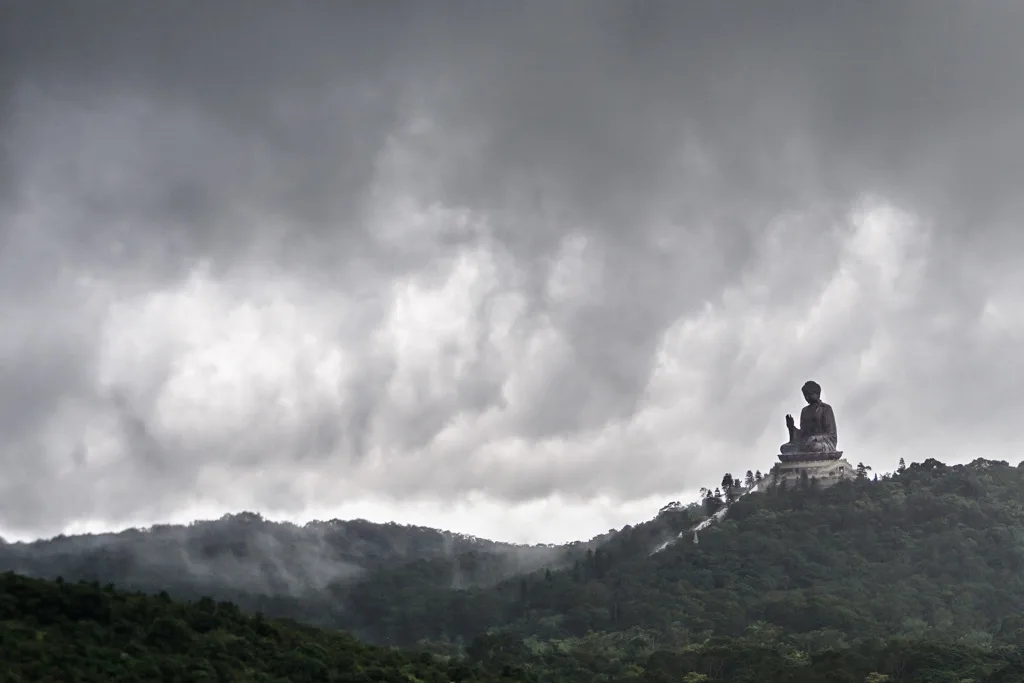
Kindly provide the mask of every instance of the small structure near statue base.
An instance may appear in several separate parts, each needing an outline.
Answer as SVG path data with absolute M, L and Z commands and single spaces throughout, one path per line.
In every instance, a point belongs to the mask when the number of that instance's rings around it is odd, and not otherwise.
M 821 388 L 816 382 L 807 381 L 801 389 L 807 404 L 800 413 L 800 424 L 798 428 L 791 414 L 786 416 L 786 424 L 791 439 L 780 447 L 779 461 L 769 473 L 771 482 L 789 487 L 800 485 L 805 478 L 820 487 L 826 487 L 845 479 L 855 478 L 855 470 L 843 457 L 843 452 L 837 449 L 837 430 L 833 408 L 820 400 Z

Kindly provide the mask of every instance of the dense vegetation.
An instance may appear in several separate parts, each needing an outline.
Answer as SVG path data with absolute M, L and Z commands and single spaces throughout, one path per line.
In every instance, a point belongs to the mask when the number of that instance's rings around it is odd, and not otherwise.
M 136 655 L 177 681 L 163 666 L 214 667 L 210 680 L 358 680 L 337 677 L 352 660 L 382 662 L 394 657 L 393 672 L 423 665 L 419 680 L 459 680 L 453 676 L 504 677 L 522 681 L 908 681 L 974 683 L 1024 680 L 1024 467 L 981 460 L 951 468 L 932 459 L 871 481 L 863 467 L 857 480 L 819 491 L 811 480 L 791 491 L 775 487 L 733 501 L 733 486 L 724 477 L 725 492 L 707 492 L 702 505 L 668 504 L 656 519 L 591 542 L 558 549 L 557 564 L 493 582 L 497 555 L 484 546 L 453 553 L 394 553 L 350 580 L 329 582 L 319 592 L 244 592 L 247 608 L 306 622 L 343 628 L 380 644 L 411 646 L 432 656 L 367 649 L 346 637 L 260 617 L 244 617 L 232 606 L 208 600 L 179 605 L 164 599 L 125 595 L 88 585 L 74 589 L 10 578 L 8 586 L 34 586 L 33 591 L 66 603 L 57 627 L 35 624 L 35 608 L 16 596 L 2 595 L 3 645 L 37 643 L 25 665 L 39 667 L 45 652 L 70 652 L 72 642 L 95 643 L 90 656 L 99 668 Z M 188 632 L 187 643 L 205 643 L 213 632 L 249 643 L 258 635 L 260 653 L 219 666 L 214 645 L 163 652 L 169 645 L 153 634 L 158 612 L 174 613 L 179 634 Z M 87 621 L 74 590 L 94 596 L 95 603 L 151 605 L 117 613 L 133 627 L 115 628 L 109 617 Z M 689 534 L 660 552 L 652 551 L 726 502 L 732 502 L 728 516 L 699 537 L 699 544 Z M 292 644 L 317 643 L 307 679 L 283 674 Z M 193 619 L 212 613 L 223 625 L 203 632 Z M 83 567 L 79 560 L 52 553 L 62 567 Z M 46 553 L 35 552 L 35 569 L 46 573 Z M 65 638 L 68 646 L 46 650 L 47 638 Z M 47 680 L 18 668 L 24 680 Z M 244 678 L 246 666 L 265 678 Z M 259 628 L 286 635 L 264 637 Z
M 965 644 L 913 639 L 867 640 L 839 648 L 815 649 L 786 637 L 763 624 L 754 624 L 743 638 L 717 638 L 681 647 L 655 647 L 650 644 L 657 634 L 638 632 L 592 634 L 585 638 L 543 643 L 535 641 L 519 642 L 506 636 L 490 636 L 477 640 L 469 647 L 473 662 L 491 671 L 514 666 L 544 683 L 589 683 L 596 681 L 671 683 L 1018 683 L 1024 679 L 1024 660 L 1020 649 L 1011 647 L 988 649 Z
M 47 582 L 6 573 L 0 577 L 0 675 L 5 682 L 41 683 L 75 681 L 115 682 L 119 681 L 199 683 L 203 681 L 295 681 L 333 681 L 338 683 L 401 682 L 493 681 L 502 680 L 460 663 L 447 662 L 435 656 L 367 646 L 347 635 L 243 614 L 232 604 L 205 599 L 194 603 L 175 603 L 165 594 L 156 597 L 122 592 L 93 583 Z M 516 671 L 509 669 L 510 680 L 521 680 Z
M 167 591 L 172 595 L 190 598 L 206 593 L 242 598 L 248 594 L 320 598 L 326 589 L 354 582 L 400 565 L 421 562 L 452 568 L 447 587 L 486 586 L 533 569 L 563 566 L 590 545 L 581 542 L 562 546 L 509 544 L 422 527 L 372 523 L 364 520 L 340 521 L 314 521 L 302 526 L 265 520 L 259 514 L 247 512 L 187 525 L 159 525 L 146 529 L 130 529 L 117 533 L 60 537 L 28 543 L 0 544 L 0 569 L 43 578 L 63 577 L 114 583 L 122 587 Z
M 521 636 L 554 639 L 583 636 L 590 631 L 654 630 L 669 645 L 693 643 L 714 636 L 741 636 L 749 624 L 762 621 L 821 645 L 841 645 L 864 637 L 928 637 L 964 640 L 979 645 L 1024 643 L 1024 468 L 983 461 L 952 467 L 930 460 L 874 482 L 866 478 L 817 491 L 811 482 L 799 490 L 772 489 L 738 499 L 723 522 L 694 542 L 689 537 L 652 556 L 651 536 L 643 529 L 626 529 L 565 571 L 540 571 L 484 589 L 438 591 L 411 569 L 392 582 L 403 586 L 401 597 L 392 602 L 384 589 L 373 592 L 374 600 L 352 595 L 349 620 L 375 639 L 407 644 L 419 640 L 468 639 L 489 628 L 501 628 Z M 693 510 L 668 510 L 662 516 L 694 516 Z
M 521 640 L 505 633 L 476 637 L 462 656 L 450 657 L 363 645 L 345 634 L 242 613 L 233 604 L 204 599 L 191 603 L 174 602 L 165 594 L 154 596 L 126 593 L 94 583 L 33 580 L 8 573 L 0 576 L 0 679 L 6 683 L 42 683 L 72 681 L 256 682 L 261 681 L 385 682 L 514 681 L 525 683 L 659 682 L 748 683 L 898 682 L 919 683 L 1016 683 L 1024 679 L 1024 658 L 1018 648 L 982 648 L 968 644 L 896 640 L 885 642 L 869 639 L 852 646 L 820 649 L 788 637 L 764 623 L 752 625 L 742 639 L 712 639 L 675 649 L 656 645 L 661 635 L 638 629 L 557 641 Z

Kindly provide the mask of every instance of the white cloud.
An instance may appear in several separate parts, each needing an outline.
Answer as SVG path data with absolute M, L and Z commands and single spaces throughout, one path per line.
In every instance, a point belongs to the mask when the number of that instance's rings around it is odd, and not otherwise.
M 575 353 L 548 318 L 528 318 L 509 260 L 487 244 L 464 248 L 425 278 L 413 273 L 391 283 L 388 312 L 375 329 L 345 329 L 349 320 L 360 320 L 358 300 L 341 292 L 322 292 L 287 273 L 263 269 L 217 275 L 202 266 L 177 286 L 112 302 L 102 325 L 96 390 L 121 396 L 146 420 L 151 438 L 176 452 L 176 465 L 197 473 L 158 493 L 158 510 L 176 510 L 194 494 L 214 516 L 237 509 L 276 509 L 292 518 L 310 509 L 423 522 L 422 514 L 459 530 L 505 538 L 566 539 L 629 523 L 636 499 L 648 506 L 717 481 L 723 472 L 770 468 L 784 411 L 796 412 L 799 385 L 807 376 L 823 377 L 826 393 L 836 396 L 843 441 L 851 452 L 863 451 L 864 437 L 842 411 L 843 394 L 862 381 L 881 381 L 897 318 L 912 304 L 924 253 L 924 228 L 912 217 L 876 200 L 855 210 L 835 229 L 844 237 L 817 261 L 776 262 L 786 241 L 819 239 L 817 215 L 791 216 L 767 234 L 764 256 L 733 286 L 692 315 L 681 317 L 665 331 L 646 390 L 632 415 L 587 431 L 536 439 L 523 438 L 518 420 L 549 389 L 550 377 Z M 346 453 L 343 440 L 324 453 L 300 453 L 318 419 L 334 420 L 359 401 L 363 386 L 352 383 L 368 339 L 390 367 L 363 454 Z M 130 456 L 132 445 L 107 409 L 77 417 L 86 467 L 104 472 Z M 601 284 L 584 239 L 568 237 L 550 280 L 564 305 Z M 493 379 L 500 398 L 474 409 L 458 392 L 478 372 Z M 430 500 L 445 490 L 458 511 Z M 289 458 L 267 459 L 268 450 L 289 453 Z M 49 448 L 71 452 L 67 438 Z M 327 502 L 340 496 L 349 502 L 338 509 Z M 807 286 L 792 282 L 808 271 Z
M 13 86 L 0 108 L 0 314 L 0 428 L 5 476 L 0 482 L 0 523 L 9 531 L 46 533 L 81 520 L 107 524 L 247 508 L 289 516 L 343 504 L 387 516 L 421 514 L 456 525 L 456 508 L 498 536 L 547 534 L 587 518 L 718 482 L 723 472 L 770 467 L 783 434 L 782 415 L 800 409 L 799 385 L 814 377 L 837 410 L 842 447 L 882 470 L 897 460 L 1014 452 L 1021 380 L 1019 247 L 1020 69 L 1019 25 L 1001 10 L 945 15 L 923 3 L 907 26 L 938 21 L 962 38 L 937 44 L 922 33 L 867 34 L 893 20 L 884 6 L 872 20 L 852 23 L 815 5 L 779 33 L 776 18 L 756 11 L 737 23 L 715 4 L 667 9 L 657 20 L 667 29 L 636 51 L 620 32 L 637 17 L 599 10 L 563 25 L 548 12 L 438 16 L 350 13 L 343 3 L 297 13 L 283 7 L 243 13 L 203 6 L 204 34 L 186 6 L 165 14 L 46 13 L 29 3 L 11 19 L 12 48 L 0 78 Z M 266 47 L 243 61 L 224 58 L 256 35 Z M 986 50 L 947 51 L 983 34 Z

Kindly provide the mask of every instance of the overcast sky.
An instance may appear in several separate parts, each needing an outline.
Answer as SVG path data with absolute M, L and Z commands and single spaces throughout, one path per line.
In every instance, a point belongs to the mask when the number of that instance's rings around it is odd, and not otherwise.
M 1023 460 L 1024 306 L 1024 4 L 1015 0 L 878 2 L 420 2 L 49 2 L 0 0 L 0 531 L 7 539 L 213 516 L 245 509 L 284 519 L 364 517 L 439 526 L 499 539 L 535 542 L 572 540 L 651 517 L 661 505 L 748 469 L 769 470 L 785 434 L 784 415 L 801 409 L 800 385 L 815 378 L 836 411 L 841 449 L 881 472 L 923 458 Z

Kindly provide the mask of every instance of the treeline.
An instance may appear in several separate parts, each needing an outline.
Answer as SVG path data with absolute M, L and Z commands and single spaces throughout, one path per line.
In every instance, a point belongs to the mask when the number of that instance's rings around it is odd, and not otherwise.
M 753 624 L 744 636 L 736 638 L 716 638 L 686 646 L 668 647 L 656 646 L 657 635 L 641 629 L 617 633 L 593 633 L 583 638 L 548 642 L 520 641 L 509 635 L 495 635 L 479 638 L 468 648 L 471 662 L 491 671 L 514 666 L 545 683 L 589 683 L 599 681 L 670 683 L 1018 683 L 1024 679 L 1024 653 L 1017 647 L 982 648 L 962 642 L 931 639 L 867 639 L 855 644 L 818 649 L 799 638 L 789 638 L 767 624 Z
M 739 638 L 715 638 L 669 648 L 655 631 L 640 629 L 552 641 L 500 633 L 484 635 L 446 655 L 365 646 L 344 634 L 242 613 L 233 604 L 205 599 L 192 603 L 175 602 L 168 597 L 127 593 L 93 583 L 74 584 L 30 579 L 8 573 L 0 576 L 0 680 L 13 683 L 159 681 L 190 683 L 212 682 L 311 681 L 340 683 L 401 682 L 439 683 L 448 682 L 591 683 L 595 681 L 669 683 L 1017 683 L 1024 679 L 1024 657 L 1019 647 L 984 647 L 958 640 L 873 639 L 822 648 L 805 638 L 783 635 L 780 629 L 756 622 Z
M 459 584 L 459 577 L 489 575 L 493 555 L 471 552 L 455 557 L 428 557 L 402 563 L 386 563 L 351 582 L 337 583 L 307 595 L 219 589 L 213 596 L 265 614 L 348 631 L 371 642 L 411 646 L 424 641 L 459 646 L 493 629 L 505 629 L 522 639 L 561 640 L 582 637 L 592 631 L 616 632 L 639 628 L 658 630 L 672 647 L 691 645 L 712 637 L 740 637 L 749 624 L 761 621 L 829 647 L 866 637 L 918 639 L 927 635 L 962 638 L 980 647 L 1024 642 L 1024 469 L 986 460 L 950 467 L 929 459 L 873 481 L 866 475 L 825 490 L 797 487 L 787 492 L 771 487 L 735 501 L 729 515 L 695 545 L 689 536 L 653 556 L 653 549 L 707 517 L 701 505 L 668 504 L 653 521 L 625 528 L 597 544 L 572 548 L 564 569 L 539 569 L 486 586 Z M 197 600 L 207 589 L 188 581 L 157 583 L 158 576 L 142 588 Z
M 242 613 L 235 605 L 206 598 L 194 603 L 177 603 L 164 594 L 159 596 L 125 593 L 100 584 L 34 580 L 7 572 L 0 576 L 0 679 L 6 683 L 162 681 L 187 683 L 214 682 L 255 683 L 265 681 L 356 683 L 421 681 L 425 683 L 515 681 L 525 680 L 519 671 L 509 668 L 505 675 L 489 673 L 465 661 L 450 661 L 434 655 L 374 647 L 360 643 L 348 635 Z
M 0 570 L 45 578 L 60 576 L 73 580 L 96 580 L 148 591 L 165 590 L 178 597 L 191 598 L 212 594 L 244 602 L 249 594 L 320 598 L 332 587 L 360 581 L 368 574 L 422 561 L 454 569 L 445 587 L 488 586 L 515 575 L 545 567 L 566 567 L 587 544 L 580 543 L 563 546 L 521 546 L 421 527 L 393 524 L 377 524 L 363 520 L 343 521 L 316 521 L 301 525 L 265 520 L 259 514 L 247 512 L 184 525 L 157 525 L 147 529 L 130 529 L 117 533 L 60 537 L 29 543 L 0 544 Z
M 485 587 L 452 588 L 452 576 L 487 558 L 466 553 L 461 569 L 443 558 L 425 558 L 368 571 L 358 582 L 332 586 L 318 596 L 250 595 L 250 607 L 269 616 L 249 615 L 219 596 L 187 602 L 123 592 L 101 584 L 39 581 L 8 574 L 0 578 L 0 672 L 10 681 L 274 681 L 516 681 L 546 683 L 587 681 L 794 682 L 812 681 L 993 683 L 1024 680 L 1024 468 L 983 460 L 953 468 L 931 459 L 872 480 L 865 471 L 854 480 L 823 490 L 804 485 L 788 491 L 773 486 L 735 501 L 728 516 L 696 544 L 688 537 L 652 555 L 658 545 L 707 517 L 702 505 L 670 504 L 652 521 L 626 528 L 589 547 L 577 547 L 575 558 L 563 569 L 541 569 Z M 348 630 L 381 644 L 409 646 L 419 653 L 371 647 L 341 633 L 269 618 L 272 613 Z
M 636 627 L 681 635 L 683 645 L 718 636 L 739 637 L 749 624 L 761 621 L 828 646 L 865 638 L 919 638 L 928 635 L 961 638 L 980 647 L 1024 643 L 1024 469 L 982 460 L 952 468 L 930 459 L 874 481 L 866 477 L 825 489 L 768 490 L 736 500 L 728 517 L 696 544 L 687 539 L 651 556 L 658 534 L 651 526 L 628 528 L 563 571 L 538 571 L 488 588 L 459 591 L 435 590 L 419 572 L 405 569 L 389 575 L 385 584 L 369 580 L 364 594 L 341 596 L 349 609 L 336 623 L 378 641 L 411 644 L 421 640 L 466 642 L 489 629 L 503 627 L 522 638 L 560 639 L 580 637 L 591 631 L 625 631 Z M 661 517 L 674 519 L 673 529 L 683 529 L 703 518 L 704 510 L 670 506 Z
M 713 489 L 706 487 L 700 488 L 700 496 L 701 504 L 706 514 L 710 516 L 714 514 L 724 507 L 733 503 L 744 493 L 759 488 L 766 478 L 759 470 L 754 471 L 748 470 L 742 479 L 736 478 L 730 473 L 724 474 L 720 486 Z M 864 480 L 868 478 L 871 467 L 859 462 L 854 470 L 854 477 L 858 480 Z M 799 484 L 803 488 L 809 488 L 815 485 L 814 480 L 805 475 Z M 900 457 L 898 473 L 905 471 L 906 467 L 904 459 Z M 777 477 L 773 476 L 773 483 L 779 483 Z M 879 481 L 876 473 L 874 481 Z

